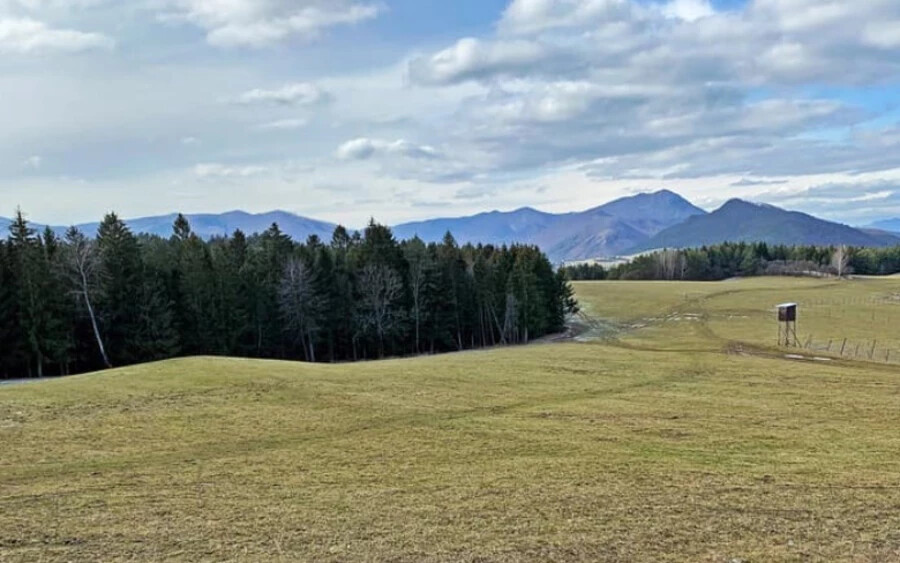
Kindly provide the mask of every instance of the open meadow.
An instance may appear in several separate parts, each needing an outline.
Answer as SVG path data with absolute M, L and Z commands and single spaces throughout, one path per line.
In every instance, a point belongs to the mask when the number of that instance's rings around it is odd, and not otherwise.
M 0 561 L 348 561 L 829 561 L 880 562 L 900 559 L 900 278 L 842 281 L 761 278 L 715 283 L 596 282 L 575 284 L 584 312 L 583 333 L 569 341 L 439 356 L 345 365 L 325 365 L 210 358 L 184 359 L 59 380 L 0 387 Z M 799 302 L 799 359 L 776 347 L 774 304 Z

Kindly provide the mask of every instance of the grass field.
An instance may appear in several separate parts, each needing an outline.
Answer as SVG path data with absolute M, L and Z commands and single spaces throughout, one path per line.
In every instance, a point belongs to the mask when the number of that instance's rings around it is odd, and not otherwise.
M 755 279 L 711 284 L 590 283 L 576 286 L 585 308 L 602 328 L 574 342 L 353 365 L 330 366 L 206 358 L 186 359 L 49 382 L 0 387 L 0 561 L 220 560 L 398 561 L 899 561 L 900 553 L 900 365 L 851 359 L 791 361 L 775 348 L 774 303 L 799 301 L 801 335 L 880 341 L 900 349 L 899 279 L 834 282 L 775 279 Z

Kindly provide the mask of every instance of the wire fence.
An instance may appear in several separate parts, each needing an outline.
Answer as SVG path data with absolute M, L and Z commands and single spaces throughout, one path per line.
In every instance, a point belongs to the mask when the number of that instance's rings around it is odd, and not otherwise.
M 855 339 L 845 338 L 822 340 L 817 340 L 811 335 L 799 343 L 802 349 L 828 356 L 832 356 L 849 359 L 886 363 L 900 364 L 900 348 L 896 347 L 896 343 L 883 343 L 876 339 Z

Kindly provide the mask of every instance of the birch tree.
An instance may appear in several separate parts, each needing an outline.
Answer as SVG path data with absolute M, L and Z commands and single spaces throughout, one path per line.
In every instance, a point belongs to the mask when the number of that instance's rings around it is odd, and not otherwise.
M 846 273 L 849 265 L 850 257 L 850 253 L 848 247 L 845 245 L 839 245 L 834 251 L 832 258 L 832 265 L 837 272 L 838 277 L 842 278 Z
M 412 301 L 411 314 L 414 325 L 414 344 L 416 353 L 421 352 L 421 326 L 423 318 L 423 313 L 426 307 L 427 291 L 432 266 L 426 245 L 417 237 L 408 243 L 405 249 L 405 256 L 409 266 L 409 285 Z
M 87 238 L 77 228 L 73 227 L 66 232 L 66 243 L 63 262 L 72 291 L 84 305 L 89 318 L 96 343 L 104 365 L 108 368 L 112 368 L 100 330 L 94 303 L 96 294 L 100 288 L 101 263 L 96 244 Z

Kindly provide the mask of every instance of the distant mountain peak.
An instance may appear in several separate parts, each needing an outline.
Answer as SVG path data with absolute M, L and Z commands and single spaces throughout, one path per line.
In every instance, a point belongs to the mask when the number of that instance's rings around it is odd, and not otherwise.
M 628 196 L 585 211 L 551 215 L 528 206 L 507 212 L 490 212 L 466 217 L 437 219 L 404 224 L 393 228 L 399 239 L 417 236 L 428 242 L 438 242 L 447 230 L 451 231 L 460 242 L 506 244 L 514 242 L 539 245 L 553 260 L 561 261 L 585 259 L 616 255 L 667 227 L 680 223 L 692 216 L 706 213 L 674 192 L 664 190 Z
M 900 233 L 900 218 L 891 218 L 887 219 L 881 220 L 866 226 L 865 228 L 894 233 Z
M 886 246 L 900 243 L 900 238 L 885 234 L 862 231 L 842 224 L 826 221 L 801 212 L 791 211 L 768 204 L 752 202 L 736 198 L 728 201 L 715 211 L 706 215 L 693 217 L 681 224 L 668 228 L 631 250 L 635 252 L 659 248 L 686 248 L 730 242 L 764 242 L 772 244 L 801 245 L 829 245 L 846 244 L 856 246 Z
M 687 200 L 677 193 L 668 189 L 660 189 L 660 190 L 641 192 L 629 197 L 638 198 L 648 198 L 665 199 L 687 201 Z
M 737 198 L 732 198 L 726 202 L 713 213 L 725 214 L 739 218 L 745 216 L 775 216 L 782 215 L 786 216 L 791 215 L 813 217 L 798 211 L 790 211 L 770 204 Z

